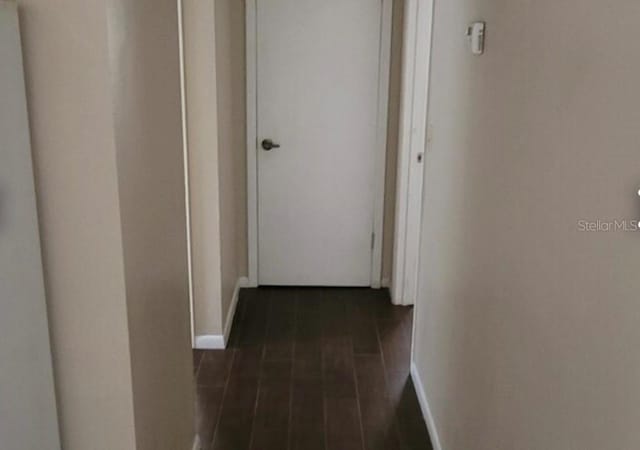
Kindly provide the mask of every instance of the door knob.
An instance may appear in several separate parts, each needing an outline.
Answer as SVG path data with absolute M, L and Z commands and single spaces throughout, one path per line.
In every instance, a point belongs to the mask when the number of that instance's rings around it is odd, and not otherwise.
M 264 150 L 269 151 L 274 148 L 280 148 L 280 145 L 276 143 L 275 143 L 270 139 L 265 139 L 261 142 L 261 146 Z

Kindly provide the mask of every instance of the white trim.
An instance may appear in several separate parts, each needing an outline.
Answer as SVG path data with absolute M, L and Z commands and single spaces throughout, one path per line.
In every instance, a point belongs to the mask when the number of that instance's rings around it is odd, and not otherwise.
M 248 287 L 258 287 L 258 218 L 257 169 L 257 0 L 246 0 L 246 74 L 247 166 L 247 210 L 248 232 Z M 374 237 L 371 266 L 371 288 L 381 288 L 381 282 L 384 208 L 388 107 L 393 0 L 382 0 L 381 34 L 380 47 L 379 94 L 378 101 L 376 143 L 377 148 L 374 190 L 376 194 L 374 208 L 372 230 Z
M 200 439 L 198 434 L 197 433 L 194 437 L 192 446 L 191 450 L 202 450 L 202 445 L 201 447 Z
M 232 298 L 227 315 L 224 327 L 223 336 L 225 349 L 228 342 L 236 310 L 237 305 L 239 298 L 240 289 L 245 287 L 249 287 L 249 279 L 246 277 L 240 277 L 237 281 L 234 290 Z
M 417 294 L 418 266 L 422 204 L 422 194 L 424 164 L 427 142 L 427 118 L 433 7 L 433 0 L 406 0 L 404 29 L 402 89 L 398 151 L 393 271 L 392 300 L 395 304 L 414 304 Z
M 246 7 L 246 109 L 247 179 L 247 210 L 248 232 L 248 280 L 251 287 L 258 287 L 258 206 L 257 183 L 257 63 L 257 0 L 246 0 Z
M 197 335 L 195 338 L 195 344 L 194 348 L 201 350 L 219 350 L 225 348 L 225 341 L 223 335 Z
M 432 445 L 434 450 L 442 450 L 442 448 L 437 430 L 436 424 L 429 405 L 428 401 L 417 367 L 412 360 L 411 367 L 411 376 L 422 412 L 430 435 Z
M 225 349 L 228 342 L 239 298 L 240 289 L 251 286 L 248 277 L 240 277 L 236 283 L 225 322 L 222 335 L 200 335 L 195 337 L 195 344 L 194 348 L 204 350 L 212 350 Z
M 191 223 L 190 184 L 187 125 L 186 93 L 185 82 L 184 32 L 183 9 L 182 0 L 177 0 L 178 23 L 179 53 L 180 88 L 181 104 L 181 117 L 182 139 L 183 161 L 186 226 L 187 254 L 188 286 L 190 321 L 191 343 L 193 348 L 195 342 L 194 292 L 193 284 Z

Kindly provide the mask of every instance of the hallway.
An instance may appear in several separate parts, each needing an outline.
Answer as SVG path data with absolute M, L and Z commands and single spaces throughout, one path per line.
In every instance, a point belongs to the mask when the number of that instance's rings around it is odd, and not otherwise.
M 427 450 L 432 449 L 409 372 L 413 308 L 392 306 L 385 290 L 346 288 L 261 288 L 242 290 L 227 351 L 194 351 L 194 369 L 197 381 L 197 424 L 203 450 Z

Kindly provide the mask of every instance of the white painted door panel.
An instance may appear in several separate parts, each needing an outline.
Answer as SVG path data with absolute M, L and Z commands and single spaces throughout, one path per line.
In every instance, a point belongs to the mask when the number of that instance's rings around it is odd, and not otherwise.
M 49 450 L 60 449 L 59 440 L 45 299 L 28 124 L 16 3 L 0 1 L 0 449 Z
M 257 142 L 270 138 L 282 146 L 267 152 L 258 145 L 258 275 L 260 284 L 299 285 L 368 286 L 371 282 L 372 238 L 375 196 L 376 143 L 382 4 L 380 0 L 266 0 L 257 2 Z

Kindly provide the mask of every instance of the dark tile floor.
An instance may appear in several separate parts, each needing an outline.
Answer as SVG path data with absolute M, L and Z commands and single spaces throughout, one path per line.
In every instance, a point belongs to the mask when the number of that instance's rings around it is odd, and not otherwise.
M 242 290 L 228 347 L 226 351 L 194 351 L 194 359 L 197 382 L 197 422 L 204 450 L 395 450 L 432 449 L 413 385 L 409 375 L 412 308 L 391 306 L 386 291 L 349 288 L 262 288 Z

